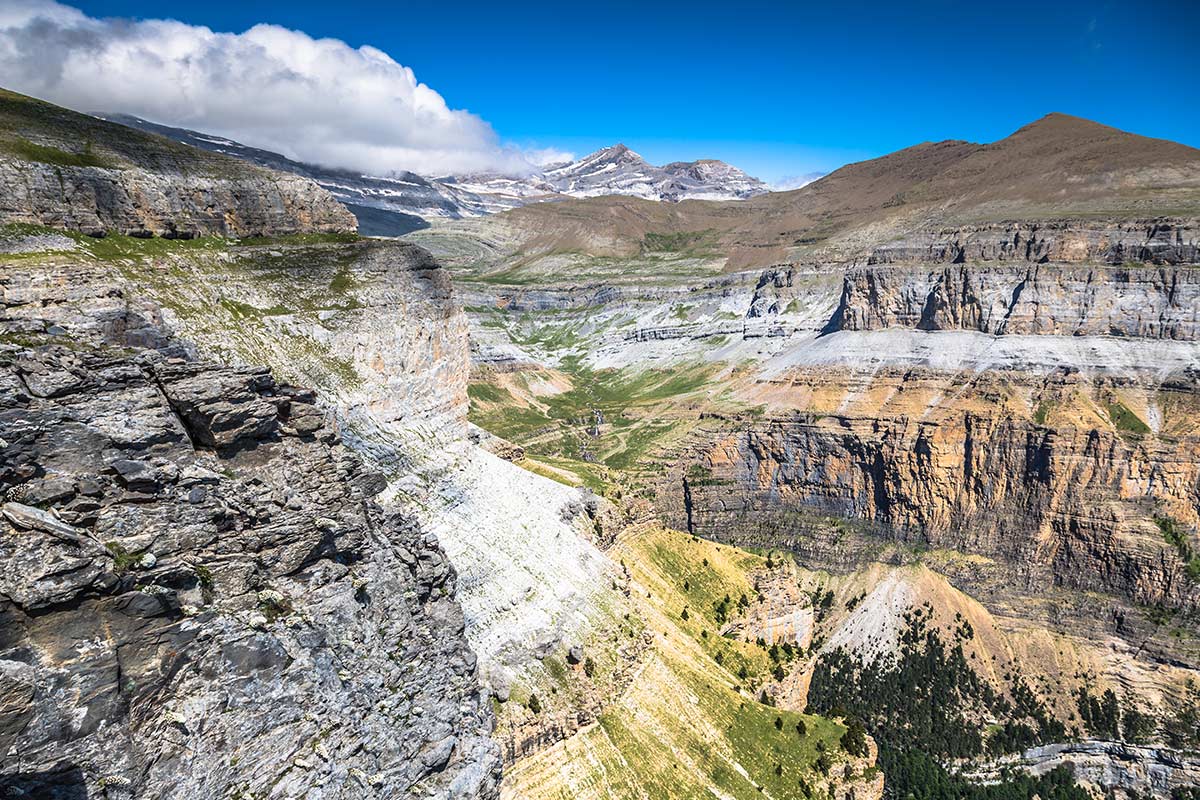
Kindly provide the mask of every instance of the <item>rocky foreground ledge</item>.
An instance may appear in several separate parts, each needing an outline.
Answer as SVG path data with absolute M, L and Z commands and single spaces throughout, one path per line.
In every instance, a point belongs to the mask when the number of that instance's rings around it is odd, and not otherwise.
M 494 718 L 478 692 L 475 657 L 464 640 L 462 612 L 454 596 L 456 576 L 436 541 L 407 517 L 386 513 L 371 499 L 384 485 L 342 442 L 334 424 L 308 390 L 278 384 L 265 368 L 230 368 L 197 362 L 161 325 L 155 309 L 132 305 L 115 286 L 75 287 L 58 303 L 7 291 L 0 323 L 0 780 L 0 793 L 56 798 L 375 797 L 495 797 L 501 758 L 489 735 Z

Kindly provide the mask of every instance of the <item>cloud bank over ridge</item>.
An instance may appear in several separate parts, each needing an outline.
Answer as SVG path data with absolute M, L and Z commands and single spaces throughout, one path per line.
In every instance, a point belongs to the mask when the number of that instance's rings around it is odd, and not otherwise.
M 438 93 L 416 79 L 412 70 L 371 46 L 355 48 L 337 39 L 315 39 L 302 32 L 262 23 L 238 35 L 168 20 L 95 19 L 74 8 L 49 0 L 6 0 L 0 6 L 0 74 L 4 87 L 81 111 L 126 112 L 168 125 L 196 128 L 305 161 L 365 171 L 410 170 L 428 175 L 483 171 L 526 173 L 545 155 L 503 145 L 488 123 L 467 111 L 451 109 Z

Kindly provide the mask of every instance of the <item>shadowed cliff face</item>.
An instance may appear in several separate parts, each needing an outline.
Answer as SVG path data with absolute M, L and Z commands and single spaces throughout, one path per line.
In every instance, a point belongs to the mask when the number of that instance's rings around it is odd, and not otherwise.
M 372 240 L 307 244 L 299 241 L 233 247 L 224 242 L 209 250 L 176 249 L 160 257 L 123 260 L 110 270 L 115 279 L 130 284 L 136 294 L 161 304 L 174 325 L 203 351 L 237 364 L 268 363 L 288 379 L 317 387 L 354 423 L 372 421 L 401 429 L 430 431 L 445 442 L 465 435 L 467 352 L 467 324 L 448 275 L 424 250 L 405 243 Z
M 322 189 L 304 179 L 247 169 L 243 176 L 201 180 L 186 174 L 152 173 L 135 168 L 60 167 L 0 158 L 0 223 L 24 223 L 58 227 L 99 236 L 111 231 L 124 235 L 187 238 L 209 235 L 239 237 L 275 236 L 302 233 L 338 233 L 355 231 L 357 223 L 352 214 Z

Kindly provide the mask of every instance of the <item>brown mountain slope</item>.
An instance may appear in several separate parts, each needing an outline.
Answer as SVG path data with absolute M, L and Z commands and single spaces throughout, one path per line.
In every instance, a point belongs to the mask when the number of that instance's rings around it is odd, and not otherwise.
M 727 203 L 690 201 L 671 206 L 630 198 L 607 197 L 530 206 L 505 213 L 485 225 L 500 225 L 521 253 L 581 252 L 603 256 L 630 256 L 647 249 L 647 233 L 683 241 L 704 234 L 731 268 L 745 268 L 796 258 L 850 258 L 871 252 L 875 247 L 924 231 L 1009 221 L 1036 222 L 1083 219 L 1125 221 L 1162 217 L 1200 217 L 1200 151 L 1174 142 L 1147 138 L 1063 114 L 1050 114 L 997 142 L 984 145 L 955 141 L 921 144 L 872 160 L 848 165 L 801 189 Z

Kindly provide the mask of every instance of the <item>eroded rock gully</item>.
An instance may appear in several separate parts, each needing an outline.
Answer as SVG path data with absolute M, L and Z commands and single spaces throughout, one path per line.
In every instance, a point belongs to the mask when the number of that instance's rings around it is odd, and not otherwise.
M 410 518 L 382 510 L 371 498 L 385 486 L 341 440 L 335 424 L 310 391 L 278 384 L 264 368 L 228 368 L 189 359 L 187 349 L 162 328 L 156 309 L 129 302 L 116 287 L 85 283 L 59 284 L 61 301 L 6 307 L 0 357 L 0 484 L 4 490 L 0 535 L 0 781 L 6 791 L 53 797 L 496 797 L 501 755 L 489 738 L 493 716 L 478 689 L 475 658 L 464 637 L 462 612 L 455 598 L 455 574 L 435 539 Z

